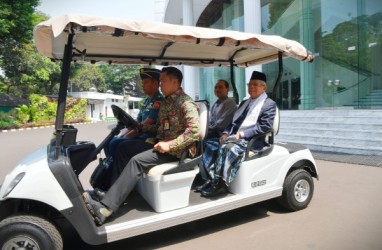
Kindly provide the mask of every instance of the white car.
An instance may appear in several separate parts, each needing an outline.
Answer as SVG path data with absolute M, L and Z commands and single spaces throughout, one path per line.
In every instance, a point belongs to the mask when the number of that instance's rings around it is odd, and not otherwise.
M 150 170 L 139 182 L 136 188 L 139 194 L 129 198 L 128 205 L 121 207 L 113 218 L 102 226 L 97 226 L 88 210 L 82 197 L 84 190 L 78 176 L 91 162 L 97 159 L 98 154 L 114 135 L 127 124 L 133 122 L 127 114 L 117 108 L 114 110 L 119 123 L 98 147 L 93 142 L 76 140 L 77 129 L 63 124 L 70 66 L 73 61 L 102 62 L 113 64 L 185 65 L 204 67 L 210 66 L 235 67 L 246 67 L 278 60 L 282 70 L 282 57 L 291 57 L 301 61 L 312 61 L 313 57 L 309 51 L 297 42 L 277 36 L 256 35 L 242 32 L 182 26 L 160 23 L 116 20 L 103 18 L 75 15 L 67 15 L 53 18 L 36 26 L 34 33 L 35 42 L 39 52 L 50 58 L 63 61 L 55 131 L 53 137 L 47 147 L 36 151 L 21 161 L 6 177 L 0 188 L 0 248 L 5 249 L 63 249 L 62 233 L 58 226 L 63 220 L 72 225 L 82 239 L 89 244 L 96 245 L 114 241 L 192 221 L 265 200 L 276 198 L 288 209 L 294 211 L 306 208 L 312 199 L 314 188 L 313 178 L 318 178 L 318 170 L 310 151 L 304 145 L 289 143 L 274 143 L 274 136 L 278 133 L 279 115 L 275 118 L 274 127 L 268 134 L 268 146 L 260 153 L 255 154 L 248 149 L 238 174 L 230 187 L 227 195 L 212 199 L 203 197 L 193 191 L 198 174 L 202 151 L 196 158 L 160 165 Z M 202 144 L 208 121 L 208 107 L 200 101 L 200 128 L 202 132 L 199 144 Z M 282 71 L 281 69 L 274 90 L 275 94 Z

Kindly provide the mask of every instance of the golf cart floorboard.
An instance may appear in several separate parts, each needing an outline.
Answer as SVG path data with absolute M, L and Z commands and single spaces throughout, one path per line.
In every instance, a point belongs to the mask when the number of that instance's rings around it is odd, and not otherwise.
M 161 213 L 155 212 L 153 208 L 143 199 L 137 191 L 133 191 L 127 199 L 125 204 L 121 206 L 117 213 L 111 217 L 109 221 L 103 225 L 107 234 L 108 242 L 114 241 L 162 229 L 196 220 L 234 209 L 273 198 L 281 195 L 282 189 L 267 189 L 254 193 L 242 195 L 237 195 L 230 193 L 224 194 L 217 197 L 207 198 L 202 196 L 192 188 L 190 194 L 189 206 Z
M 117 213 L 110 219 L 110 224 L 115 224 L 123 222 L 128 221 L 139 219 L 153 215 L 164 214 L 175 210 L 159 213 L 154 211 L 154 210 L 140 195 L 135 189 L 127 199 L 125 203 L 121 206 Z M 218 199 L 224 197 L 231 196 L 234 194 L 228 193 L 215 198 L 210 198 L 202 197 L 200 193 L 191 190 L 190 195 L 190 203 L 188 207 L 205 203 L 209 202 L 209 201 Z

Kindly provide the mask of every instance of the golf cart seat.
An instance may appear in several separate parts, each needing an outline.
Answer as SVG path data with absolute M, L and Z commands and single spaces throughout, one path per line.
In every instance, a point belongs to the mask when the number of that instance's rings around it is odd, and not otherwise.
M 245 153 L 244 160 L 241 165 L 235 178 L 230 185 L 229 189 L 231 193 L 238 194 L 244 194 L 254 190 L 257 185 L 263 185 L 262 181 L 266 178 L 261 178 L 262 174 L 261 173 L 263 169 L 267 169 L 267 162 L 269 159 L 264 156 L 269 156 L 273 152 L 274 148 L 274 137 L 278 134 L 280 122 L 280 117 L 279 110 L 276 106 L 276 114 L 274 120 L 272 129 L 266 133 L 265 146 L 261 151 L 257 152 L 252 151 L 252 146 L 255 140 L 263 136 L 263 134 L 259 134 L 253 137 L 249 142 Z M 273 154 L 275 158 L 279 157 L 278 154 Z M 253 182 L 253 180 L 261 181 L 259 183 Z
M 136 189 L 139 193 L 149 204 L 156 212 L 163 212 L 188 206 L 191 186 L 195 177 L 199 172 L 198 166 L 202 158 L 203 148 L 203 141 L 207 133 L 208 127 L 208 104 L 204 101 L 197 101 L 199 116 L 199 140 L 196 147 L 196 155 L 192 158 L 188 155 L 188 150 L 185 150 L 179 161 L 162 164 L 154 167 L 138 181 Z

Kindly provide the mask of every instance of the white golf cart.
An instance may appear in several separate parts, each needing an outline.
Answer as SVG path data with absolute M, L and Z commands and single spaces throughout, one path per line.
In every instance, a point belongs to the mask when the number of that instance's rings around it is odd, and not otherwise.
M 80 195 L 85 191 L 78 176 L 92 161 L 96 160 L 101 150 L 120 129 L 135 122 L 123 110 L 115 106 L 114 112 L 118 120 L 117 125 L 98 147 L 90 141 L 76 141 L 77 128 L 63 124 L 71 62 L 79 61 L 94 63 L 127 64 L 213 66 L 230 67 L 233 77 L 233 67 L 244 67 L 278 60 L 280 70 L 274 92 L 281 78 L 283 57 L 291 57 L 303 61 L 312 61 L 313 57 L 301 44 L 278 36 L 258 35 L 240 32 L 172 25 L 160 23 L 117 20 L 75 15 L 66 15 L 38 24 L 34 31 L 35 42 L 39 52 L 52 59 L 63 61 L 56 122 L 54 135 L 49 144 L 28 156 L 6 176 L 0 190 L 0 248 L 7 249 L 22 247 L 26 249 L 63 249 L 62 233 L 59 228 L 62 221 L 69 223 L 86 243 L 95 245 L 114 241 L 192 221 L 265 200 L 276 198 L 288 209 L 294 211 L 306 208 L 311 201 L 314 188 L 313 177 L 318 178 L 318 171 L 310 151 L 302 145 L 287 143 L 274 143 L 274 136 L 278 133 L 279 119 L 277 114 L 273 129 L 268 134 L 268 146 L 260 153 L 253 153 L 249 148 L 236 178 L 230 187 L 228 194 L 214 199 L 206 198 L 193 191 L 200 170 L 198 166 L 201 159 L 202 144 L 208 121 L 208 107 L 199 102 L 201 132 L 198 155 L 194 158 L 183 157 L 180 161 L 157 166 L 144 175 L 138 184 L 136 195 L 128 198 L 128 204 L 120 208 L 111 220 L 98 228 Z M 238 99 L 236 88 L 234 97 Z

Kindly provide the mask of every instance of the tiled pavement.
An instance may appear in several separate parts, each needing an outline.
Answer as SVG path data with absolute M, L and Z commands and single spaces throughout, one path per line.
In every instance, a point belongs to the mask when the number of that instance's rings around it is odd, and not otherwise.
M 354 164 L 365 165 L 369 166 L 382 167 L 382 156 L 377 156 L 357 155 L 345 154 L 341 153 L 325 152 L 312 151 L 313 157 L 317 160 L 323 160 L 327 161 L 340 162 Z

